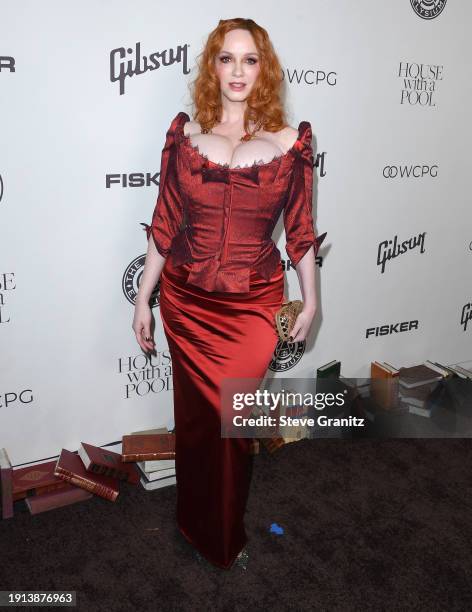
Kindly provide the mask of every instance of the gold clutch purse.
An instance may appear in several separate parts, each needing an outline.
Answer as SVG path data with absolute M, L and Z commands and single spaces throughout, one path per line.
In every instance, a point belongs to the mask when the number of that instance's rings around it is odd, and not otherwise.
M 277 332 L 280 340 L 283 341 L 288 341 L 290 336 L 296 319 L 303 308 L 303 301 L 299 300 L 291 300 L 283 304 L 275 314 L 275 323 Z

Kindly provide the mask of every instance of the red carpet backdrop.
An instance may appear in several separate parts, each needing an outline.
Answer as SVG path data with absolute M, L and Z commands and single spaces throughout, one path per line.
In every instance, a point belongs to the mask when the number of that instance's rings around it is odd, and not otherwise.
M 466 0 L 337 1 L 301 0 L 280 6 L 266 0 L 239 3 L 233 8 L 215 1 L 173 3 L 87 0 L 75 5 L 54 0 L 44 2 L 3 0 L 0 27 L 1 154 L 0 161 L 0 445 L 8 448 L 13 465 L 57 455 L 60 448 L 77 449 L 81 441 L 102 445 L 121 439 L 122 433 L 173 424 L 171 362 L 159 314 L 159 286 L 153 297 L 157 354 L 150 359 L 138 347 L 131 327 L 134 301 L 142 272 L 147 244 L 141 221 L 149 223 L 159 188 L 159 165 L 167 127 L 179 110 L 192 114 L 188 84 L 197 76 L 195 62 L 207 36 L 221 18 L 250 17 L 267 29 L 283 66 L 284 90 L 289 123 L 296 128 L 303 119 L 312 124 L 316 166 L 313 209 L 317 233 L 328 232 L 317 258 L 318 313 L 308 340 L 284 351 L 270 363 L 270 376 L 311 377 L 320 365 L 334 359 L 341 359 L 343 376 L 369 376 L 371 360 L 407 365 L 429 358 L 452 364 L 469 359 L 472 334 L 471 309 L 472 211 L 469 202 L 471 127 L 469 108 L 471 97 L 470 62 L 472 44 L 466 25 L 472 21 L 472 4 Z M 272 235 L 282 255 L 288 297 L 300 298 L 297 274 L 286 253 L 282 217 Z

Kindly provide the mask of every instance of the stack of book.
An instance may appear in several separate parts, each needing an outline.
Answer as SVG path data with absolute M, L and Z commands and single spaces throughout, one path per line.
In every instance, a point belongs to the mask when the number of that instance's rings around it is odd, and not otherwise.
M 153 490 L 176 484 L 175 457 L 175 434 L 164 429 L 143 430 L 122 436 L 122 460 L 126 463 L 135 462 L 140 472 L 140 483 L 145 490 Z
M 124 465 L 119 454 L 83 442 L 77 454 L 64 448 L 57 460 L 35 462 L 13 469 L 5 448 L 0 450 L 0 462 L 2 493 L 2 518 L 11 518 L 13 514 L 14 502 L 23 499 L 31 515 L 89 499 L 95 494 L 114 501 L 119 494 L 118 483 L 122 479 L 134 483 L 138 482 L 136 470 Z
M 427 361 L 425 363 L 409 367 L 400 368 L 399 373 L 399 396 L 408 409 L 410 413 L 425 417 L 430 417 L 434 409 L 437 405 L 434 401 L 435 396 L 440 388 L 440 384 L 449 373 L 432 362 Z

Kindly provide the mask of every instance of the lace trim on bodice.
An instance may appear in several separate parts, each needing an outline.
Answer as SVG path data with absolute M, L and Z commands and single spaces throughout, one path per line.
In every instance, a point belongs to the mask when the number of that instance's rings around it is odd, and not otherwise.
M 182 116 L 178 126 L 181 142 L 191 151 L 207 163 L 219 168 L 231 171 L 236 170 L 254 169 L 269 166 L 276 162 L 280 162 L 290 155 L 294 155 L 300 150 L 304 143 L 304 139 L 306 132 L 303 128 L 307 122 L 300 122 L 298 129 L 298 136 L 295 142 L 286 152 L 279 155 L 276 154 L 272 159 L 266 162 L 259 160 L 255 160 L 252 164 L 242 165 L 231 167 L 229 163 L 222 163 L 211 160 L 209 157 L 201 152 L 198 145 L 194 145 L 191 140 L 191 136 L 184 133 L 184 124 L 191 119 L 186 113 L 182 112 Z

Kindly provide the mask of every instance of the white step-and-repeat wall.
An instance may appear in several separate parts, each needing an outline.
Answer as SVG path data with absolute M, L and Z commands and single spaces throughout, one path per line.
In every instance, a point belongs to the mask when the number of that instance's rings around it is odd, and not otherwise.
M 2 0 L 0 26 L 1 155 L 0 160 L 0 446 L 6 446 L 14 465 L 59 454 L 61 448 L 77 449 L 82 440 L 103 446 L 131 431 L 173 424 L 171 362 L 160 318 L 158 291 L 154 297 L 157 355 L 149 360 L 136 343 L 132 328 L 133 306 L 144 263 L 147 241 L 140 222 L 150 222 L 158 191 L 158 170 L 167 127 L 180 109 L 192 115 L 188 84 L 196 75 L 195 59 L 220 18 L 248 16 L 268 30 L 283 67 L 289 123 L 296 127 L 302 119 L 312 122 L 316 164 L 314 210 L 317 232 L 329 232 L 317 259 L 318 314 L 308 341 L 281 353 L 268 372 L 274 376 L 312 377 L 318 365 L 339 358 L 344 376 L 369 376 L 371 360 L 384 360 L 398 367 L 431 359 L 451 363 L 470 359 L 472 326 L 470 169 L 471 38 L 472 4 L 466 0 L 339 0 L 300 0 L 281 6 L 267 0 L 239 3 L 235 10 L 215 1 L 170 3 L 155 1 L 89 0 L 78 3 Z M 273 235 L 282 254 L 289 298 L 300 298 L 297 275 L 286 255 L 282 218 Z M 155 53 L 157 69 L 144 71 L 145 60 Z

